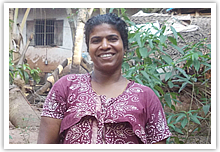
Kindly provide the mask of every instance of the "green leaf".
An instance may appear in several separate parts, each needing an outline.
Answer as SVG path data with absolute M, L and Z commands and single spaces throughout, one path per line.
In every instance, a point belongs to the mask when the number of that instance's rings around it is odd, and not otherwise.
M 178 123 L 183 117 L 187 117 L 186 116 L 184 113 L 180 113 L 175 122 L 176 123 Z
M 189 76 L 187 74 L 182 68 L 176 67 L 176 69 L 180 72 L 188 79 L 189 79 Z
M 167 38 L 167 36 L 163 35 L 162 36 L 161 34 L 159 38 L 161 43 L 164 44 Z
M 180 101 L 176 99 L 172 99 L 176 104 L 177 102 L 181 104 L 183 103 L 181 102 Z
M 169 88 L 173 88 L 174 86 L 174 84 L 170 81 L 168 81 L 168 84 Z
M 138 50 L 140 50 L 139 46 L 136 50 L 136 53 L 139 60 L 141 57 L 140 51 Z
M 170 92 L 171 97 L 174 99 L 176 99 L 176 96 L 179 96 L 179 94 L 175 92 Z
M 176 40 L 177 41 L 178 40 L 178 36 L 176 31 L 174 27 L 172 26 L 171 25 L 171 30 L 173 33 Z
M 165 80 L 166 82 L 169 78 L 170 80 L 171 75 L 172 77 L 172 72 L 167 72 L 165 76 Z M 169 86 L 169 81 L 168 84 Z
M 175 126 L 173 124 L 169 124 L 168 122 L 168 126 L 172 128 L 174 130 L 175 130 Z
M 177 46 L 173 44 L 170 44 L 171 46 L 177 50 L 182 54 L 184 55 L 184 53 L 182 49 L 183 48 L 180 48 Z
M 176 111 L 176 109 L 174 105 L 171 105 L 171 109 L 175 111 Z
M 140 50 L 139 51 L 142 57 L 145 58 L 147 57 L 148 53 L 147 49 L 143 47 L 142 47 L 138 49 Z
M 141 37 L 141 33 L 137 33 L 135 36 L 135 38 L 139 46 L 140 47 L 144 47 L 142 46 Z
M 180 93 L 186 86 L 188 83 L 189 82 L 184 82 L 178 92 Z
M 124 14 L 126 11 L 126 9 L 124 8 L 120 8 L 121 12 L 121 14 Z
M 110 8 L 109 13 L 112 13 L 114 9 L 115 8 Z
M 181 123 L 181 127 L 184 128 L 188 122 L 188 119 L 186 118 L 184 118 Z
M 145 78 L 149 81 L 150 81 L 149 75 L 144 71 L 140 71 Z
M 168 56 L 162 55 L 161 56 L 162 58 L 167 64 L 172 65 L 173 60 Z
M 179 33 L 177 33 L 178 36 L 184 41 L 185 41 L 181 34 Z
M 211 68 L 211 64 L 206 62 L 199 62 L 202 64 L 206 66 Z
M 20 74 L 21 79 L 25 79 L 24 78 L 23 74 L 22 69 L 18 68 L 20 69 L 17 69 L 19 76 Z
M 164 95 L 164 91 L 163 90 L 160 86 L 156 85 L 155 84 L 154 88 L 159 91 L 162 95 Z
M 174 140 L 175 144 L 180 144 L 179 138 L 178 137 L 174 137 Z
M 27 67 L 24 63 L 22 66 L 24 71 L 25 69 L 26 71 L 26 67 Z
M 160 43 L 158 46 L 160 51 L 168 56 L 170 55 L 166 52 L 164 50 L 163 52 L 163 47 Z
M 189 115 L 191 121 L 196 122 L 194 123 L 200 124 L 200 122 L 197 118 L 197 116 L 193 115 Z
M 211 44 L 207 44 L 207 47 L 210 51 L 211 49 Z
M 158 97 L 160 97 L 160 96 L 159 92 L 155 89 L 154 89 L 152 85 L 151 88 Z
M 192 59 L 187 59 L 185 66 L 186 67 L 190 67 L 193 63 Z
M 9 135 L 9 139 L 13 139 L 11 135 Z
M 168 93 L 164 95 L 164 98 L 168 106 L 171 108 L 172 102 L 171 103 L 170 93 L 169 95 Z
M 39 84 L 40 80 L 40 77 L 36 77 L 38 78 L 35 78 L 36 83 Z
M 177 132 L 181 134 L 185 134 L 178 128 L 176 126 L 174 130 Z
M 122 66 L 125 70 L 129 70 L 129 66 L 130 67 L 128 63 L 127 62 L 123 62 Z
M 203 110 L 206 116 L 207 114 L 208 113 L 210 108 L 210 104 L 205 105 L 203 106 Z
M 155 52 L 156 52 L 156 50 L 152 50 L 148 52 L 147 50 L 147 56 L 146 54 L 147 57 L 151 54 Z
M 149 39 L 148 41 L 151 49 L 155 48 L 154 47 L 152 40 L 153 39 Z
M 143 83 L 139 77 L 138 78 L 138 74 L 135 78 L 135 79 L 138 83 L 143 85 Z
M 200 61 L 196 60 L 194 60 L 193 63 L 196 71 L 198 72 L 200 67 Z
M 193 53 L 192 58 L 193 62 L 194 60 L 198 60 L 199 55 L 197 54 L 199 53 Z
M 25 67 L 30 71 L 32 71 L 32 70 L 29 66 Z
M 24 72 L 24 79 L 26 83 L 28 83 L 29 77 L 28 73 L 25 71 Z
M 171 124 L 170 123 L 173 117 L 173 115 L 171 115 L 167 120 L 167 124 Z
M 177 46 L 177 42 L 176 39 L 170 36 L 169 35 L 168 40 L 174 44 L 176 46 Z

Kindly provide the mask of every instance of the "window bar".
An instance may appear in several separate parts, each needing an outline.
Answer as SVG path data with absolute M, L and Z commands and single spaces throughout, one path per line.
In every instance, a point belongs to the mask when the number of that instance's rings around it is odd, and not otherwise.
M 46 28 L 47 24 L 46 23 L 46 18 L 44 21 L 44 44 L 42 45 L 47 45 L 46 42 Z

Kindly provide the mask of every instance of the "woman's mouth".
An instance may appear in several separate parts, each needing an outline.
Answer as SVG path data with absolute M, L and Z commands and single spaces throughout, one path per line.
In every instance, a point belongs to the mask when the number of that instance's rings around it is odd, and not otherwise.
M 115 54 L 109 53 L 107 54 L 103 54 L 99 55 L 99 57 L 104 58 L 111 57 Z

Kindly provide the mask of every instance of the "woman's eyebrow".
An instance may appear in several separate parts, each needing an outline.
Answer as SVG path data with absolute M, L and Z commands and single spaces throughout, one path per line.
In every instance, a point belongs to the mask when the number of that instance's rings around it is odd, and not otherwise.
M 108 37 L 115 37 L 113 36 L 118 37 L 120 37 L 116 34 L 112 34 L 105 36 Z M 103 37 L 101 36 L 93 36 L 89 39 L 99 38 Z
M 108 37 L 115 37 L 113 36 L 118 37 L 120 37 L 116 34 L 112 34 L 107 36 Z
M 99 36 L 93 36 L 89 39 L 102 38 Z

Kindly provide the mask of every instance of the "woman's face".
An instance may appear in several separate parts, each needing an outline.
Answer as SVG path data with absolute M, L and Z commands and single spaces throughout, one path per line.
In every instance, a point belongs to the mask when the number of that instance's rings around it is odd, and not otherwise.
M 94 64 L 94 68 L 98 70 L 110 71 L 120 69 L 123 61 L 124 49 L 122 40 L 119 32 L 112 25 L 108 24 L 102 24 L 95 26 L 90 34 L 89 39 L 89 53 Z

